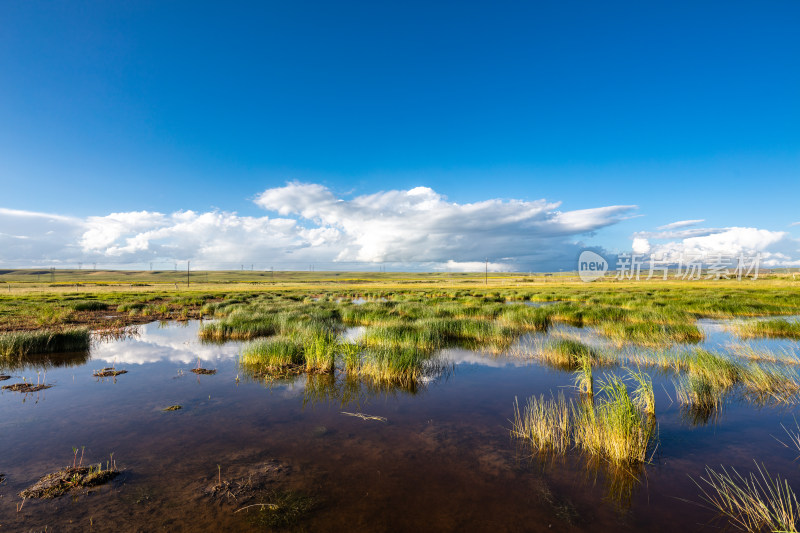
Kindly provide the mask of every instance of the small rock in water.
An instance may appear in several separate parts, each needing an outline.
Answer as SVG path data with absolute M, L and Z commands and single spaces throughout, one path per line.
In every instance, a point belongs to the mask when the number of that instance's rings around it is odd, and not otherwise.
M 167 412 L 168 411 L 176 411 L 182 409 L 182 406 L 180 405 L 173 405 L 163 409 L 163 411 Z

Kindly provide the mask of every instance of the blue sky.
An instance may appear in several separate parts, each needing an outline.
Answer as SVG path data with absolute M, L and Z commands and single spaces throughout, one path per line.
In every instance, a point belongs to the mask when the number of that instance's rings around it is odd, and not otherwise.
M 241 2 L 234 6 L 199 2 L 8 2 L 0 3 L 0 209 L 0 235 L 33 239 L 10 211 L 55 214 L 81 220 L 117 213 L 234 212 L 243 217 L 276 217 L 274 206 L 254 202 L 264 192 L 294 182 L 322 185 L 340 199 L 426 186 L 458 206 L 492 199 L 561 202 L 555 210 L 569 211 L 621 205 L 639 208 L 572 236 L 571 241 L 614 249 L 628 248 L 634 235 L 679 220 L 697 219 L 708 234 L 739 226 L 786 233 L 780 252 L 786 255 L 800 247 L 785 240 L 800 237 L 797 184 L 800 171 L 800 5 L 796 2 L 521 2 L 517 3 L 421 2 Z M 82 225 L 72 255 L 39 246 L 18 251 L 6 242 L 4 260 L 68 260 L 109 251 L 78 244 L 87 230 Z M 331 228 L 347 233 L 340 218 L 305 218 L 297 204 L 287 215 L 303 228 Z M 137 255 L 114 254 L 116 260 L 164 256 L 164 249 L 139 247 Z M 139 234 L 120 228 L 117 249 Z M 409 253 L 402 260 L 443 261 Z M 332 247 L 324 257 L 346 257 Z

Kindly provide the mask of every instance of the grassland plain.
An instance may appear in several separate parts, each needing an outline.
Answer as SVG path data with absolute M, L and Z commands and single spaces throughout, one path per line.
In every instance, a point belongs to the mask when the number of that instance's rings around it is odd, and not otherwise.
M 159 319 L 183 319 L 200 317 L 206 303 L 245 301 L 263 294 L 281 295 L 285 298 L 331 300 L 357 298 L 403 300 L 449 299 L 456 306 L 460 299 L 470 298 L 503 302 L 558 302 L 548 314 L 552 319 L 571 324 L 601 327 L 613 339 L 650 341 L 658 337 L 680 340 L 697 339 L 697 333 L 693 326 L 694 319 L 704 317 L 718 318 L 800 314 L 800 280 L 793 280 L 790 274 L 765 274 L 759 280 L 647 281 L 640 282 L 607 280 L 586 284 L 569 274 L 552 275 L 494 274 L 485 279 L 482 275 L 453 273 L 277 272 L 228 271 L 192 272 L 190 284 L 186 285 L 186 273 L 178 271 L 119 271 L 57 270 L 53 283 L 47 270 L 0 270 L 0 331 L 29 330 L 83 325 L 96 328 L 117 324 L 137 324 Z

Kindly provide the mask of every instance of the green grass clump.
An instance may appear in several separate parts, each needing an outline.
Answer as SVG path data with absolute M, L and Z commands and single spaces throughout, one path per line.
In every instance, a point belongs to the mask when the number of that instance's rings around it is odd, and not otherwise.
M 302 353 L 307 373 L 312 371 L 321 372 L 333 372 L 335 365 L 335 360 L 341 343 L 338 336 L 329 332 L 321 331 L 317 331 L 302 339 L 302 345 L 303 349 Z
M 45 331 L 15 332 L 0 334 L 0 356 L 7 357 L 21 356 L 37 354 L 64 352 L 76 352 L 89 350 L 90 344 L 90 335 L 87 329 L 82 328 L 60 331 Z
M 93 311 L 104 310 L 108 308 L 108 304 L 104 302 L 98 301 L 77 301 L 70 304 L 71 308 L 76 311 Z
M 549 327 L 551 323 L 550 314 L 546 309 L 536 308 L 522 304 L 514 304 L 512 305 L 507 305 L 500 313 L 498 320 L 513 327 L 528 331 L 546 331 Z
M 730 472 L 723 467 L 718 472 L 706 466 L 706 477 L 701 477 L 702 484 L 695 482 L 702 492 L 701 499 L 738 529 L 750 532 L 770 531 L 775 532 L 797 532 L 800 515 L 800 505 L 788 482 L 778 477 L 772 478 L 764 467 L 756 464 L 756 471 L 745 477 L 732 468 Z
M 617 322 L 603 322 L 600 327 L 601 332 L 611 339 L 620 343 L 628 342 L 648 346 L 661 346 L 676 343 L 698 343 L 704 338 L 702 333 L 694 324 L 663 324 L 655 322 L 637 322 L 633 323 Z
M 441 347 L 443 343 L 441 335 L 445 332 L 445 325 L 441 323 L 429 323 L 427 328 L 423 328 L 415 324 L 407 323 L 380 325 L 368 328 L 361 340 L 365 346 L 388 350 L 425 352 L 429 353 Z
M 132 311 L 138 311 L 144 308 L 147 305 L 143 302 L 127 302 L 129 303 L 124 303 L 117 306 L 117 312 L 122 313 L 128 313 Z
M 351 342 L 344 342 L 340 344 L 339 349 L 342 359 L 345 372 L 352 373 L 357 373 L 361 368 L 361 360 L 362 348 L 359 344 Z
M 305 362 L 303 354 L 303 345 L 296 340 L 283 337 L 275 337 L 251 342 L 243 347 L 239 363 L 248 370 L 258 373 L 278 373 L 295 366 L 303 365 Z
M 549 342 L 545 343 L 540 350 L 539 354 L 544 362 L 554 367 L 566 370 L 575 370 L 582 367 L 585 361 L 591 363 L 600 361 L 600 357 L 597 351 L 578 340 L 566 337 L 561 337 Z
M 72 310 L 64 307 L 52 305 L 43 305 L 36 308 L 34 320 L 37 326 L 44 327 L 56 327 L 68 321 L 72 314 Z
M 405 347 L 392 349 L 382 348 L 376 348 L 367 349 L 363 354 L 357 374 L 378 383 L 395 384 L 408 387 L 416 386 L 420 379 L 435 372 L 438 368 L 429 356 L 412 348 Z
M 260 337 L 266 337 L 280 332 L 279 315 L 266 313 L 251 313 L 241 309 L 215 322 L 203 325 L 198 333 L 203 340 L 248 340 Z
M 800 321 L 790 321 L 778 319 L 762 320 L 745 322 L 736 326 L 735 329 L 739 336 L 743 338 L 755 338 L 759 337 L 774 338 L 800 339 Z
M 701 378 L 711 384 L 715 389 L 723 391 L 729 389 L 737 383 L 741 381 L 743 370 L 740 364 L 728 358 L 706 350 L 698 349 L 691 355 L 686 358 L 689 375 Z

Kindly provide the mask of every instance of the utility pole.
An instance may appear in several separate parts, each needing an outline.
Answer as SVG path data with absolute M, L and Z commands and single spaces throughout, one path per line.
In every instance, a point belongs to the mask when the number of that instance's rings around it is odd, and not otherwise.
M 274 282 L 274 267 L 271 266 L 271 281 Z
M 488 258 L 486 258 L 485 265 L 485 285 L 488 285 Z
M 190 261 L 187 260 L 187 287 L 189 287 L 190 283 Z

